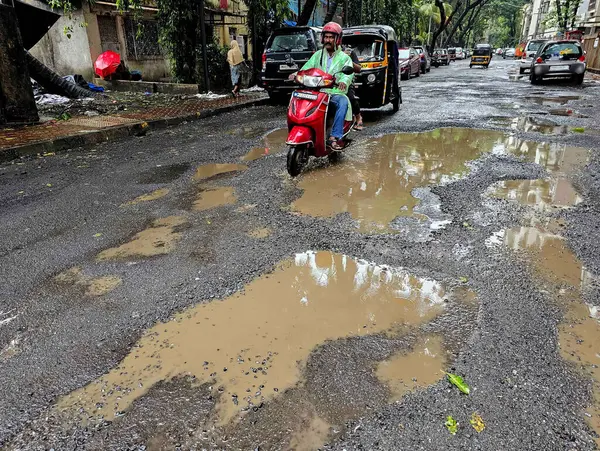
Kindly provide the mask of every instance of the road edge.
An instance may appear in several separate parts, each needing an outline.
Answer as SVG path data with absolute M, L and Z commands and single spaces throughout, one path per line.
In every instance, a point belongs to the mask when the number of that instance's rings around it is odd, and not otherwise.
M 46 153 L 54 153 L 78 147 L 84 147 L 101 143 L 139 135 L 153 129 L 157 130 L 178 125 L 185 122 L 198 120 L 244 108 L 268 104 L 268 97 L 261 98 L 222 107 L 207 109 L 197 113 L 171 118 L 162 118 L 111 127 L 83 134 L 72 135 L 0 150 L 0 163 L 5 163 L 23 157 Z

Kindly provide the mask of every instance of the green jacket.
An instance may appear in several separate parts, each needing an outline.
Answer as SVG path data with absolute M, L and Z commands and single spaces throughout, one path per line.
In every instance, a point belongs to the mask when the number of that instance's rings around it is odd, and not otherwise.
M 302 70 L 306 70 L 314 68 L 320 69 L 329 74 L 337 74 L 335 77 L 338 83 L 342 82 L 346 84 L 346 88 L 344 91 L 340 90 L 337 86 L 333 88 L 323 89 L 322 91 L 330 94 L 346 96 L 349 87 L 353 80 L 353 75 L 346 75 L 340 72 L 345 66 L 354 67 L 351 58 L 339 48 L 334 52 L 332 61 L 328 71 L 327 68 L 328 54 L 326 49 L 320 50 L 313 54 L 312 56 L 302 68 Z M 346 121 L 352 121 L 352 109 L 349 101 L 346 116 Z

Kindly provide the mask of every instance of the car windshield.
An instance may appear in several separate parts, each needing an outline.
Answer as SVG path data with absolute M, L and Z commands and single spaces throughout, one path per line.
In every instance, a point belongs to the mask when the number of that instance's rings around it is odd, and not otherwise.
M 345 36 L 343 39 L 343 44 L 352 48 L 355 52 L 360 62 L 379 61 L 384 61 L 384 42 L 380 40 L 375 40 L 374 37 L 366 35 L 360 36 Z
M 309 51 L 314 49 L 314 44 L 310 38 L 310 35 L 308 31 L 290 31 L 283 34 L 275 34 L 271 41 L 267 46 L 268 51 L 275 52 Z
M 408 49 L 400 49 L 399 52 L 399 58 L 404 59 L 408 59 L 410 56 L 410 50 Z
M 526 51 L 531 52 L 537 52 L 542 45 L 543 43 L 543 41 L 530 41 L 527 46 Z
M 545 60 L 574 60 L 579 58 L 582 54 L 582 50 L 580 46 L 574 43 L 565 42 L 561 43 L 556 43 L 550 44 L 544 48 L 541 56 Z

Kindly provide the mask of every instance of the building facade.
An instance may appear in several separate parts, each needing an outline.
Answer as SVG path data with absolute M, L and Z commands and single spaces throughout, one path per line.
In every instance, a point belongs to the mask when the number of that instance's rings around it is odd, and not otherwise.
M 93 64 L 101 53 L 110 50 L 117 52 L 130 70 L 137 70 L 141 72 L 144 80 L 153 81 L 170 81 L 171 77 L 170 63 L 159 43 L 159 28 L 156 18 L 157 8 L 149 3 L 142 7 L 142 13 L 140 19 L 118 12 L 114 0 L 96 0 L 92 2 L 84 2 L 82 7 L 73 13 L 71 18 L 63 16 L 31 50 L 31 54 L 61 75 L 80 74 L 90 81 L 94 77 Z M 229 45 L 232 39 L 237 39 L 246 58 L 251 58 L 252 50 L 248 37 L 247 18 L 247 9 L 242 0 L 221 0 L 217 2 L 207 2 L 205 9 L 205 19 L 209 42 L 213 36 L 221 46 Z M 143 33 L 137 33 L 140 26 Z

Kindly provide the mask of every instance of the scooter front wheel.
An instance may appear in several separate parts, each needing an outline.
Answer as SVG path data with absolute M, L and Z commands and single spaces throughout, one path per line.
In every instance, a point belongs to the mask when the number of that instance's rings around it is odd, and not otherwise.
M 305 146 L 292 146 L 289 150 L 287 156 L 287 170 L 291 177 L 295 177 L 299 175 L 308 161 L 308 157 L 307 150 Z

